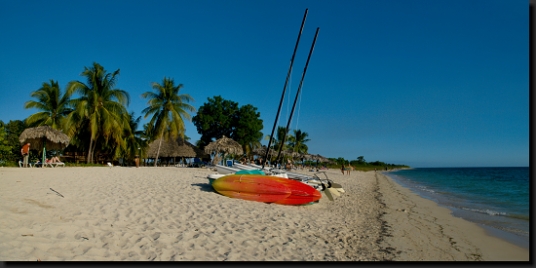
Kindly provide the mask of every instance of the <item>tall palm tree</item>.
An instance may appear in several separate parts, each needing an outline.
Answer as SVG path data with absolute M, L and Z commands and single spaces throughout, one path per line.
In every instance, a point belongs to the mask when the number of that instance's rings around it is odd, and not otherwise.
M 142 97 L 148 99 L 148 106 L 141 112 L 145 114 L 144 119 L 152 115 L 151 119 L 149 123 L 152 134 L 151 140 L 153 141 L 160 138 L 160 141 L 155 161 L 155 167 L 157 163 L 162 142 L 162 140 L 170 138 L 174 139 L 179 137 L 184 138 L 185 130 L 184 119 L 191 120 L 191 116 L 188 112 L 196 112 L 196 108 L 186 102 L 195 101 L 189 94 L 178 94 L 183 87 L 182 83 L 175 87 L 173 78 L 164 78 L 161 84 L 153 81 L 152 87 L 156 92 L 149 91 L 142 94 Z
M 118 144 L 122 141 L 123 128 L 128 127 L 128 113 L 126 109 L 129 102 L 129 96 L 127 92 L 123 90 L 114 88 L 119 74 L 119 69 L 112 73 L 107 73 L 105 69 L 98 63 L 93 63 L 93 66 L 84 70 L 81 75 L 86 77 L 87 81 L 85 84 L 79 81 L 71 81 L 67 88 L 68 94 L 78 93 L 81 98 L 70 100 L 75 110 L 70 115 L 66 129 L 71 133 L 76 132 L 76 128 L 86 127 L 89 135 L 89 143 L 87 163 L 93 163 L 94 152 L 99 137 L 105 144 L 112 141 Z
M 24 106 L 25 109 L 35 108 L 41 111 L 31 115 L 26 120 L 26 124 L 31 127 L 47 125 L 52 127 L 54 129 L 62 129 L 64 118 L 73 110 L 68 106 L 70 96 L 67 92 L 62 95 L 58 82 L 51 79 L 49 83 L 45 82 L 43 83 L 41 88 L 31 93 L 31 96 L 38 100 L 31 100 L 26 102 Z
M 288 144 L 292 151 L 300 153 L 306 153 L 308 152 L 308 148 L 306 144 L 305 143 L 311 140 L 309 139 L 308 138 L 308 133 L 304 132 L 300 130 L 294 130 L 294 135 L 290 135 L 288 139 Z

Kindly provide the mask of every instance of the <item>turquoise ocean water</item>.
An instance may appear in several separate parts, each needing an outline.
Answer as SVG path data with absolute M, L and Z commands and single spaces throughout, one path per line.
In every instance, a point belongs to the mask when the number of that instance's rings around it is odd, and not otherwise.
M 530 218 L 529 211 L 529 167 L 499 167 L 497 168 L 420 168 L 394 171 L 384 173 L 396 182 L 423 197 L 431 200 L 451 210 L 453 215 L 478 224 L 488 230 L 490 234 L 524 247 L 529 248 L 529 222 Z

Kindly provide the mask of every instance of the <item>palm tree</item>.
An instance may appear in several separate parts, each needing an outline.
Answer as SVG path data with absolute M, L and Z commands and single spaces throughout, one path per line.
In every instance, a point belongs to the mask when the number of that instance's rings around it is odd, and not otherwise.
M 94 151 L 99 137 L 106 144 L 110 141 L 120 144 L 123 138 L 124 128 L 128 127 L 128 113 L 125 106 L 128 106 L 129 100 L 129 96 L 127 92 L 123 90 L 114 88 L 119 74 L 119 69 L 112 73 L 107 73 L 105 69 L 98 63 L 93 63 L 92 68 L 85 68 L 81 75 L 87 78 L 86 84 L 79 81 L 71 81 L 66 89 L 69 94 L 78 93 L 81 97 L 70 101 L 75 110 L 69 116 L 68 124 L 66 128 L 68 133 L 74 133 L 82 127 L 85 127 L 89 135 L 89 143 L 87 163 L 93 163 Z
M 186 94 L 178 94 L 183 87 L 182 83 L 175 87 L 173 78 L 164 78 L 161 84 L 153 82 L 152 87 L 156 92 L 149 91 L 142 94 L 142 97 L 148 99 L 148 106 L 141 112 L 145 114 L 144 119 L 152 115 L 151 119 L 149 123 L 152 134 L 151 141 L 160 138 L 160 141 L 155 161 L 155 167 L 157 163 L 161 146 L 162 140 L 170 138 L 174 139 L 178 137 L 184 138 L 185 130 L 183 119 L 191 120 L 191 116 L 187 111 L 196 112 L 195 108 L 186 102 L 194 101 L 190 95 Z
M 286 131 L 286 127 L 280 126 L 278 126 L 275 139 L 274 137 L 273 140 L 273 149 L 276 151 L 281 150 L 279 149 L 284 150 L 286 149 L 286 145 L 282 144 L 282 142 L 284 138 L 287 133 Z M 282 146 L 284 148 L 279 148 Z
M 281 151 L 285 150 L 287 147 L 286 145 L 282 144 L 283 139 L 286 133 L 286 127 L 280 126 L 278 126 L 276 133 L 276 137 L 272 137 L 272 144 L 271 149 L 275 151 L 275 155 L 268 156 L 270 157 L 269 161 L 273 161 L 274 159 L 273 158 L 277 156 L 277 152 L 279 151 L 281 146 L 283 146 L 283 148 L 281 148 Z M 270 135 L 266 135 L 264 139 L 269 141 L 270 139 Z
M 143 131 L 137 129 L 142 117 L 140 116 L 136 118 L 133 111 L 128 116 L 128 127 L 123 128 L 123 138 L 122 143 L 115 147 L 115 155 L 124 158 L 130 158 L 136 155 L 141 155 L 141 151 L 144 151 L 147 144 L 143 138 Z
M 292 151 L 300 153 L 306 153 L 308 152 L 308 148 L 306 144 L 305 143 L 311 140 L 307 138 L 309 133 L 303 132 L 300 130 L 294 130 L 294 135 L 290 135 L 288 139 L 288 144 L 291 149 L 292 147 Z
M 26 124 L 30 127 L 47 125 L 52 127 L 54 129 L 62 129 L 64 118 L 73 110 L 68 106 L 70 96 L 67 92 L 62 95 L 58 82 L 51 79 L 49 83 L 45 82 L 43 83 L 41 88 L 31 93 L 31 96 L 38 100 L 31 100 L 26 102 L 24 106 L 25 109 L 35 108 L 41 111 L 31 115 L 26 120 Z

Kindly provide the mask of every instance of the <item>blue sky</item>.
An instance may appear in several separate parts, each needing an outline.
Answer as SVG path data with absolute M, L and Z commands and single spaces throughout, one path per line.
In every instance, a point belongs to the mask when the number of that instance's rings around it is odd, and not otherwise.
M 379 161 L 416 167 L 529 166 L 528 1 L 459 0 L 451 1 L 405 0 L 338 0 L 334 1 L 232 0 L 78 1 L 24 1 L 0 0 L 0 82 L 0 121 L 22 120 L 38 110 L 22 108 L 32 93 L 51 79 L 58 81 L 63 91 L 71 80 L 86 81 L 79 74 L 96 61 L 109 72 L 121 69 L 117 87 L 130 92 L 129 110 L 139 116 L 148 103 L 139 95 L 152 89 L 150 84 L 169 77 L 184 85 L 181 93 L 188 93 L 196 100 L 191 104 L 198 108 L 207 102 L 207 98 L 219 95 L 240 105 L 250 104 L 257 107 L 263 121 L 265 136 L 271 133 L 293 50 L 305 9 L 308 13 L 278 125 L 286 125 L 316 29 L 321 29 L 309 64 L 291 127 L 309 133 L 309 153 L 352 160 L 364 155 L 366 161 Z M 186 122 L 186 135 L 196 142 L 200 136 L 192 123 Z

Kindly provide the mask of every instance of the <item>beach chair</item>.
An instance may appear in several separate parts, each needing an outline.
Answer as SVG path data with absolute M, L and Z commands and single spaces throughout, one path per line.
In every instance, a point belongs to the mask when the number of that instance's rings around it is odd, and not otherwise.
M 196 158 L 194 158 L 193 167 L 203 167 L 204 165 L 204 163 L 200 160 L 202 159 Z
M 41 167 L 42 165 L 43 164 L 39 161 L 33 163 L 33 167 Z
M 23 161 L 19 160 L 18 163 L 20 168 L 21 167 L 22 169 L 23 165 Z M 32 165 L 30 162 L 28 163 L 29 167 L 32 167 Z
M 64 168 L 65 164 L 66 163 L 60 162 L 57 162 L 53 163 L 47 163 L 45 164 L 51 167 L 63 166 Z

